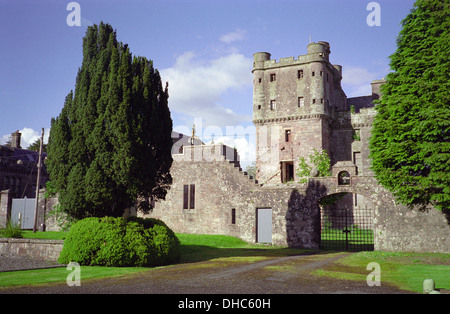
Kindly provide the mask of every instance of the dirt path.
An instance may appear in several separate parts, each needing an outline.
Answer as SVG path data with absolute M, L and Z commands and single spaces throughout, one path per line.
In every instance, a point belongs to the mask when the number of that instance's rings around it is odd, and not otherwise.
M 89 280 L 83 281 L 81 272 L 81 287 L 74 286 L 70 287 L 65 284 L 49 285 L 34 287 L 26 287 L 4 290 L 0 290 L 0 293 L 103 293 L 189 294 L 294 294 L 327 293 L 332 294 L 349 293 L 380 294 L 407 293 L 409 292 L 385 285 L 369 287 L 365 282 L 348 281 L 316 276 L 312 274 L 314 270 L 325 267 L 350 253 L 338 253 L 336 254 L 317 254 L 293 256 L 275 258 L 271 257 L 256 257 L 252 260 L 247 257 L 221 258 L 202 262 L 181 264 L 158 268 L 135 274 L 113 278 Z

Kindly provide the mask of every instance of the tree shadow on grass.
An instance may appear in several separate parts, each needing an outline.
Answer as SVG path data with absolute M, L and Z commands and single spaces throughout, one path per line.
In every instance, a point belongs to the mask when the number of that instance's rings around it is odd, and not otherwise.
M 313 250 L 305 249 L 277 247 L 267 248 L 219 248 L 210 246 L 196 245 L 185 245 L 181 244 L 181 259 L 180 263 L 200 262 L 219 258 L 236 257 L 264 257 L 273 258 L 306 255 L 325 254 L 329 254 L 332 252 Z

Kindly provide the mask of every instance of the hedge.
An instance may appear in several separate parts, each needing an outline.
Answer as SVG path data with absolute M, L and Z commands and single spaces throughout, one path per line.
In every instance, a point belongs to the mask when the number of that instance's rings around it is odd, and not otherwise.
M 178 262 L 180 258 L 180 242 L 171 229 L 166 226 L 162 221 L 155 219 L 130 218 L 130 219 L 108 217 L 100 218 L 91 217 L 76 222 L 71 228 L 65 240 L 58 262 L 64 264 L 72 262 L 90 266 L 98 265 L 105 266 L 159 266 Z

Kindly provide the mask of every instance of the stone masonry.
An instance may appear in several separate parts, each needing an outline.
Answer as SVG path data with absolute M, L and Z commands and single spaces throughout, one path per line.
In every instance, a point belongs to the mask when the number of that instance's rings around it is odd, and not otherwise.
M 171 170 L 173 183 L 165 201 L 158 202 L 148 216 L 161 219 L 176 232 L 200 234 L 218 234 L 235 236 L 249 242 L 262 242 L 285 246 L 318 249 L 321 241 L 321 218 L 319 201 L 327 196 L 345 192 L 349 196 L 332 206 L 348 206 L 352 211 L 368 204 L 373 212 L 373 221 L 369 222 L 373 229 L 375 250 L 406 251 L 450 252 L 450 239 L 449 217 L 433 208 L 423 211 L 408 209 L 396 203 L 391 194 L 378 184 L 370 168 L 368 143 L 374 115 L 374 100 L 381 98 L 380 87 L 385 80 L 372 81 L 372 95 L 351 98 L 347 98 L 341 86 L 342 66 L 330 64 L 329 58 L 331 50 L 327 41 L 308 44 L 306 55 L 272 60 L 270 53 L 264 52 L 255 53 L 253 67 L 253 122 L 256 127 L 256 180 L 241 171 L 236 151 L 224 145 L 207 145 L 194 141 L 185 141 L 173 151 L 173 164 Z M 331 177 L 310 177 L 307 183 L 299 184 L 296 172 L 299 156 L 307 157 L 315 149 L 325 149 L 331 158 L 332 172 Z M 264 242 L 259 238 L 264 230 Z

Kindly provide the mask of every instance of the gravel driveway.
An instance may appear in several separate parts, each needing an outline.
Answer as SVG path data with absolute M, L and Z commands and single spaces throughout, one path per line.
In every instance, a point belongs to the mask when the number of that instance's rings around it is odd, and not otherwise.
M 388 294 L 411 293 L 382 283 L 381 286 L 369 286 L 364 282 L 341 280 L 331 278 L 314 276 L 311 272 L 316 269 L 323 268 L 350 253 L 341 253 L 339 254 L 317 254 L 280 257 L 276 258 L 272 257 L 256 258 L 253 262 L 246 258 L 221 258 L 213 260 L 154 268 L 147 271 L 118 277 L 83 281 L 81 272 L 81 286 L 68 286 L 64 284 L 47 285 L 36 287 L 25 287 L 10 289 L 0 289 L 0 293 L 92 293 L 110 294 L 115 293 L 175 294 L 304 294 L 317 293 L 338 294 L 342 293 L 373 294 Z M 14 264 L 14 261 L 2 258 L 2 265 Z M 36 262 L 36 266 L 46 266 L 41 262 Z M 368 273 L 365 269 L 361 273 Z

